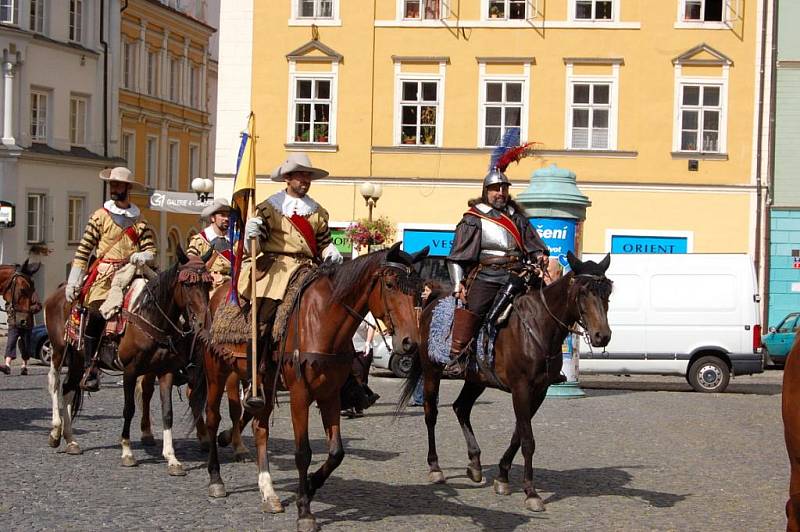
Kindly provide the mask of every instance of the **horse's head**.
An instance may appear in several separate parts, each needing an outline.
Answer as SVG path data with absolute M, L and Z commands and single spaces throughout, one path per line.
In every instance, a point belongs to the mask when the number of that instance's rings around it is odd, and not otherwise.
M 214 250 L 210 250 L 203 258 L 185 254 L 182 248 L 178 245 L 177 254 L 178 259 L 177 270 L 178 275 L 174 293 L 174 300 L 176 305 L 182 313 L 184 318 L 194 331 L 198 331 L 205 326 L 208 317 L 209 295 L 213 279 L 210 273 L 206 268 L 206 264 Z
M 570 281 L 570 301 L 577 309 L 577 321 L 584 329 L 593 347 L 605 347 L 611 339 L 611 330 L 609 326 L 607 316 L 609 299 L 612 289 L 612 281 L 606 277 L 605 273 L 610 265 L 610 255 L 606 256 L 599 264 L 591 261 L 582 262 L 569 251 L 567 258 L 574 275 Z
M 35 290 L 34 282 L 32 276 L 40 269 L 40 263 L 30 264 L 27 259 L 21 266 L 16 266 L 14 270 L 0 287 L 0 291 L 6 303 L 6 308 L 15 314 L 14 318 L 18 327 L 23 328 L 33 327 L 33 315 L 42 308 Z
M 400 355 L 413 351 L 420 342 L 419 319 L 421 300 L 422 281 L 414 269 L 414 264 L 425 258 L 429 252 L 427 247 L 412 255 L 401 250 L 399 241 L 390 248 L 375 275 L 378 282 L 373 283 L 368 303 L 370 310 L 374 316 L 385 323 L 392 338 L 394 351 Z

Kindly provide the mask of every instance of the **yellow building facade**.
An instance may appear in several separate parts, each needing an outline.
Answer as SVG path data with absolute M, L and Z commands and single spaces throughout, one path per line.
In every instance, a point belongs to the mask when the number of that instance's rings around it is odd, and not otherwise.
M 384 186 L 374 215 L 388 217 L 403 230 L 452 228 L 462 215 L 468 199 L 479 195 L 492 148 L 510 127 L 520 127 L 523 140 L 536 141 L 534 155 L 508 170 L 513 193 L 523 192 L 536 169 L 554 164 L 576 172 L 579 186 L 592 202 L 583 231 L 582 252 L 610 252 L 619 239 L 681 238 L 687 252 L 754 252 L 756 244 L 756 160 L 761 2 L 669 0 L 473 0 L 466 2 L 435 0 L 285 0 L 253 3 L 252 106 L 257 118 L 258 200 L 279 188 L 266 178 L 290 150 L 307 151 L 315 165 L 330 170 L 330 178 L 314 184 L 310 194 L 330 211 L 332 221 L 341 226 L 368 214 L 358 186 L 366 180 Z
M 121 15 L 120 63 L 119 67 L 120 153 L 137 178 L 149 191 L 133 199 L 141 207 L 149 206 L 149 196 L 155 190 L 191 192 L 191 179 L 209 176 L 208 162 L 209 138 L 211 127 L 208 105 L 208 81 L 212 67 L 208 57 L 209 41 L 215 30 L 196 16 L 203 13 L 180 11 L 167 4 L 145 0 L 128 1 Z M 159 260 L 162 267 L 174 261 L 178 243 L 185 248 L 187 240 L 200 229 L 198 215 L 167 213 L 142 208 L 143 216 L 154 226 L 159 242 Z

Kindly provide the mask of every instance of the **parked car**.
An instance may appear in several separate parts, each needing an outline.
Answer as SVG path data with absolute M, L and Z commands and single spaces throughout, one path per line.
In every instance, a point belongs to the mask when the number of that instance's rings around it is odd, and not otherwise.
M 732 376 L 763 372 L 764 362 L 758 304 L 760 300 L 752 258 L 744 254 L 726 254 L 638 255 L 614 254 L 607 274 L 614 284 L 609 306 L 608 316 L 613 338 L 604 351 L 593 350 L 582 341 L 580 348 L 580 373 L 682 375 L 698 392 L 723 392 Z M 584 255 L 584 259 L 600 260 L 604 255 Z
M 770 327 L 768 333 L 762 337 L 762 344 L 768 358 L 772 363 L 783 365 L 788 354 L 793 344 L 798 326 L 798 318 L 800 318 L 800 312 L 791 313 L 784 317 L 777 327 Z
M 49 365 L 52 357 L 52 349 L 45 325 L 34 325 L 31 334 L 31 339 L 29 347 L 29 357 L 39 359 L 44 365 Z M 18 340 L 18 353 L 22 353 L 23 349 L 22 342 Z
M 392 342 L 391 337 L 386 337 L 386 344 L 381 340 L 379 335 L 376 335 L 376 339 L 373 345 L 373 360 L 372 365 L 377 368 L 388 369 L 396 376 L 400 378 L 407 377 L 413 364 L 413 359 L 412 355 L 403 355 L 395 353 L 391 350 Z

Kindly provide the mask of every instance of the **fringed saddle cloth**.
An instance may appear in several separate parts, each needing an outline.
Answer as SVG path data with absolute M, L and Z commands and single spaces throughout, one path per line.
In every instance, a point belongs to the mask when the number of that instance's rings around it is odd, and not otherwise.
M 78 305 L 74 305 L 66 324 L 65 331 L 65 337 L 67 342 L 74 348 L 80 348 L 80 343 L 79 338 L 81 333 L 80 329 L 82 308 Z M 134 313 L 138 304 L 138 300 L 148 280 L 142 278 L 137 278 L 132 281 L 122 300 L 122 304 L 121 308 Z M 123 335 L 128 321 L 120 310 L 113 315 L 106 323 L 104 331 L 104 335 Z

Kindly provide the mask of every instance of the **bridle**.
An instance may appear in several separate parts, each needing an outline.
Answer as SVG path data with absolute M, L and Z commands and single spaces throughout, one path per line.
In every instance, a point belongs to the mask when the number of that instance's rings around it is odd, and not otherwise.
M 10 303 L 11 305 L 10 310 L 16 314 L 21 313 L 30 313 L 30 311 L 22 311 L 17 306 L 19 291 L 20 293 L 18 280 L 20 279 L 27 281 L 31 288 L 33 288 L 33 280 L 29 275 L 16 270 L 14 272 L 0 289 L 3 298 L 6 299 L 6 295 L 10 290 Z
M 576 296 L 576 302 L 578 310 L 578 317 L 575 322 L 581 329 L 578 329 L 565 323 L 554 314 L 549 307 L 543 292 L 543 287 L 544 283 L 540 283 L 539 290 L 540 298 L 546 311 L 552 319 L 569 333 L 583 336 L 591 350 L 591 342 L 588 329 L 584 316 L 582 296 L 580 289 Z M 569 281 L 571 287 L 575 284 L 577 279 L 579 278 L 588 280 L 587 285 L 596 285 L 610 283 L 612 282 L 604 275 L 582 274 L 574 274 Z

